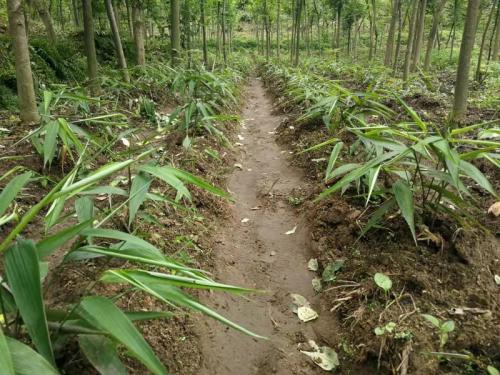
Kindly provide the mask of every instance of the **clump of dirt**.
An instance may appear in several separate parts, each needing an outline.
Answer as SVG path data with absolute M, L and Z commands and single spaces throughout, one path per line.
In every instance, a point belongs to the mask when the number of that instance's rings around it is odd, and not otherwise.
M 435 229 L 440 235 L 440 244 L 433 237 L 415 244 L 404 220 L 398 217 L 389 218 L 382 228 L 368 232 L 365 236 L 360 238 L 360 231 L 373 209 L 366 209 L 363 202 L 336 194 L 319 201 L 314 201 L 325 187 L 324 176 L 330 149 L 303 153 L 299 152 L 333 136 L 319 123 L 301 125 L 293 121 L 297 114 L 289 113 L 287 119 L 278 129 L 279 141 L 294 152 L 291 158 L 292 163 L 303 168 L 310 179 L 308 198 L 299 208 L 307 213 L 312 229 L 313 248 L 319 261 L 321 273 L 330 265 L 341 261 L 341 266 L 335 275 L 335 280 L 324 283 L 320 296 L 325 309 L 335 315 L 344 323 L 334 339 L 348 358 L 341 366 L 347 373 L 361 364 L 385 373 L 411 374 L 485 374 L 487 364 L 500 365 L 500 321 L 499 306 L 500 288 L 495 282 L 494 275 L 499 273 L 500 248 L 498 239 L 484 231 L 452 227 L 443 217 L 436 220 Z M 433 315 L 442 322 L 453 320 L 455 327 L 444 345 L 440 345 L 439 331 L 424 318 L 423 314 Z M 478 210 L 477 216 L 482 224 L 493 233 L 498 232 L 498 220 L 487 216 L 485 210 Z M 391 279 L 392 287 L 387 294 L 373 281 L 375 273 L 383 273 Z M 491 197 L 484 198 L 478 193 L 474 197 L 486 200 L 480 207 L 486 207 L 493 202 Z M 498 185 L 498 171 L 491 172 L 489 177 Z M 379 334 L 391 321 L 390 330 L 378 335 L 374 334 L 377 327 Z M 455 352 L 455 356 L 441 355 L 436 352 Z M 423 103 L 427 107 L 439 106 L 439 103 Z M 334 134 L 343 140 L 344 134 Z

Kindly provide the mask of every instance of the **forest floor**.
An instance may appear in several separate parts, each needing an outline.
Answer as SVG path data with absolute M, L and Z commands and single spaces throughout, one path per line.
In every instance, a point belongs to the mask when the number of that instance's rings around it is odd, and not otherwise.
M 247 102 L 243 112 L 243 123 L 239 137 L 241 156 L 236 168 L 229 178 L 227 186 L 235 201 L 231 208 L 230 217 L 217 235 L 214 251 L 216 278 L 227 283 L 254 288 L 263 291 L 246 299 L 239 296 L 215 293 L 203 296 L 203 301 L 218 308 L 224 315 L 256 333 L 268 337 L 266 341 L 255 339 L 225 327 L 216 322 L 207 320 L 200 333 L 204 362 L 200 373 L 224 375 L 235 374 L 304 374 L 321 373 L 321 369 L 308 361 L 306 356 L 298 352 L 297 345 L 318 339 L 316 331 L 334 333 L 337 323 L 331 315 L 318 310 L 320 318 L 303 324 L 292 311 L 292 294 L 300 294 L 314 306 L 316 297 L 311 282 L 313 275 L 306 266 L 311 256 L 309 228 L 306 219 L 291 206 L 289 199 L 302 193 L 304 177 L 299 170 L 291 166 L 287 160 L 288 151 L 280 148 L 276 142 L 276 130 L 283 118 L 274 114 L 271 100 L 266 94 L 260 80 L 253 79 L 248 89 Z

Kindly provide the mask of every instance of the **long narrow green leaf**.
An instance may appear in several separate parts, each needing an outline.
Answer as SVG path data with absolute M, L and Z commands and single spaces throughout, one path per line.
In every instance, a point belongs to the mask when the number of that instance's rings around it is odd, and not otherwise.
M 43 375 L 59 375 L 59 372 L 43 357 L 28 346 L 14 339 L 7 337 L 7 343 L 11 354 L 15 372 L 16 375 L 33 375 L 38 374 Z
M 339 142 L 334 146 L 330 155 L 325 176 L 325 182 L 329 179 L 339 154 L 343 147 L 343 142 Z
M 365 235 L 371 228 L 378 224 L 383 216 L 393 208 L 396 204 L 396 200 L 392 196 L 391 198 L 383 203 L 371 216 L 367 223 L 363 228 L 361 232 L 359 237 L 361 237 Z
M 90 296 L 82 299 L 78 311 L 79 315 L 83 317 L 86 321 L 98 329 L 108 332 L 114 339 L 124 345 L 128 350 L 128 352 L 144 364 L 150 371 L 156 375 L 169 374 L 163 365 L 156 356 L 147 342 L 124 313 L 109 300 L 103 297 L 97 296 Z
M 40 260 L 48 256 L 54 251 L 68 241 L 69 241 L 82 232 L 85 228 L 89 227 L 93 220 L 88 220 L 77 225 L 66 228 L 38 242 L 36 246 Z
M 5 187 L 0 194 L 0 216 L 2 216 L 5 212 L 11 203 L 17 195 L 26 184 L 32 175 L 31 172 L 27 172 L 13 178 Z
M 464 172 L 467 176 L 473 179 L 477 184 L 490 193 L 497 198 L 497 194 L 489 181 L 483 173 L 476 167 L 472 164 L 461 159 L 459 165 L 460 170 Z
M 397 202 L 402 214 L 408 225 L 410 229 L 415 242 L 416 244 L 416 233 L 414 221 L 414 205 L 413 194 L 411 189 L 407 183 L 399 179 L 393 186 L 393 191 Z
M 36 250 L 35 244 L 30 240 L 19 239 L 5 254 L 6 275 L 13 295 L 20 314 L 31 338 L 35 346 L 41 355 L 51 363 L 55 363 L 48 328 L 44 307 L 40 277 L 39 261 Z
M 111 340 L 104 336 L 98 335 L 79 335 L 79 345 L 85 355 L 91 364 L 98 370 L 101 375 L 124 375 L 128 374 L 127 370 L 120 360 L 115 346 Z
M 144 173 L 140 172 L 142 173 L 137 174 L 132 181 L 130 192 L 129 211 L 128 215 L 129 217 L 129 226 L 132 224 L 139 208 L 142 204 L 146 198 L 148 191 L 152 181 L 150 177 Z
M 12 357 L 8 345 L 7 341 L 2 328 L 0 328 L 0 369 L 3 375 L 15 375 L 14 367 Z
M 54 157 L 56 151 L 57 145 L 57 135 L 59 131 L 59 123 L 56 121 L 51 121 L 45 126 L 46 134 L 44 140 L 43 146 L 44 166 L 51 163 Z
M 226 325 L 253 337 L 264 338 L 231 321 L 214 311 L 193 299 L 192 297 L 185 294 L 178 288 L 166 281 L 162 282 L 157 281 L 153 282 L 147 278 L 141 278 L 136 275 L 128 274 L 124 273 L 119 275 L 123 282 L 126 282 L 154 296 L 164 302 L 171 305 L 173 304 L 184 307 L 187 307 L 193 310 L 198 311 L 219 321 Z

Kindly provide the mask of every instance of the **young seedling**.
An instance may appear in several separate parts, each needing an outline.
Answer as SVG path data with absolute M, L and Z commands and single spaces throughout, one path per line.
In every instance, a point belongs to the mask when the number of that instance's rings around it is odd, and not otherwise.
M 446 321 L 442 321 L 435 317 L 431 315 L 427 314 L 422 314 L 423 317 L 429 322 L 438 330 L 438 334 L 440 339 L 440 349 L 442 349 L 447 342 L 449 337 L 450 332 L 454 331 L 455 327 L 454 321 L 450 320 Z
M 392 282 L 390 278 L 386 275 L 382 273 L 376 273 L 374 276 L 374 280 L 377 286 L 378 286 L 385 291 L 386 297 L 388 297 L 390 289 L 392 288 Z

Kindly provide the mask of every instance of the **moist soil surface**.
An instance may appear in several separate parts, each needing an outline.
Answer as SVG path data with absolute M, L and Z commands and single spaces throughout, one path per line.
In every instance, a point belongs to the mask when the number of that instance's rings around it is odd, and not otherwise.
M 311 283 L 314 274 L 308 270 L 307 264 L 312 255 L 309 242 L 310 236 L 307 220 L 294 209 L 288 199 L 301 194 L 304 178 L 300 170 L 291 166 L 287 160 L 288 151 L 282 149 L 276 144 L 275 135 L 282 118 L 274 114 L 271 99 L 267 97 L 260 79 L 253 79 L 247 92 L 247 103 L 243 113 L 243 125 L 238 137 L 242 155 L 228 181 L 228 187 L 235 201 L 230 210 L 230 217 L 226 225 L 220 228 L 214 250 L 216 279 L 229 283 L 254 288 L 262 291 L 247 297 L 216 293 L 204 294 L 201 299 L 209 305 L 217 307 L 222 314 L 268 340 L 256 339 L 225 327 L 217 322 L 205 320 L 200 328 L 203 362 L 199 373 L 208 375 L 251 374 L 312 374 L 324 372 L 298 350 L 298 345 L 305 343 L 309 340 L 322 341 L 320 336 L 329 336 L 335 332 L 338 323 L 332 315 L 321 310 Z M 293 292 L 306 298 L 319 315 L 318 319 L 305 323 L 300 321 L 291 306 Z

